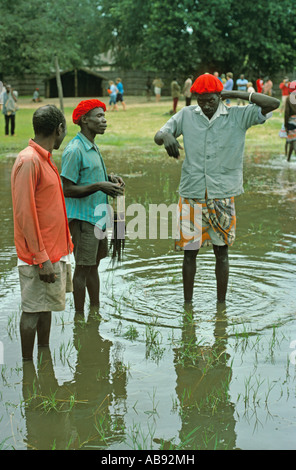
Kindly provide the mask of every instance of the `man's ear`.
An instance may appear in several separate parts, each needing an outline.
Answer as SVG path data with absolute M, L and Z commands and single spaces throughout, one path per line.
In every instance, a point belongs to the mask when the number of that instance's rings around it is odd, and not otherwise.
M 87 115 L 82 115 L 80 119 L 79 125 L 80 124 L 81 126 L 81 124 L 85 124 L 87 120 Z
M 56 131 L 57 136 L 59 136 L 63 133 L 64 129 L 63 123 L 60 123 L 57 128 Z

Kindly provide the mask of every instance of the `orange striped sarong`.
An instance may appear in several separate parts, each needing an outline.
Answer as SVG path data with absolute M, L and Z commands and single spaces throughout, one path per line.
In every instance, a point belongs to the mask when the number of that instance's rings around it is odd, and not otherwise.
M 178 204 L 177 227 L 177 233 L 175 241 L 175 247 L 176 251 L 188 249 L 196 250 L 200 248 L 211 244 L 218 245 L 227 245 L 231 246 L 234 243 L 236 230 L 236 215 L 234 201 L 234 197 L 222 199 L 209 199 L 199 200 L 180 197 Z

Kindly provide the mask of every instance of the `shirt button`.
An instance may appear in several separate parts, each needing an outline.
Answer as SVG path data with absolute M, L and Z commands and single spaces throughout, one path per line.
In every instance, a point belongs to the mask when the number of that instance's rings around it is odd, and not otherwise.
M 210 156 L 208 154 L 206 158 L 209 160 L 210 158 Z

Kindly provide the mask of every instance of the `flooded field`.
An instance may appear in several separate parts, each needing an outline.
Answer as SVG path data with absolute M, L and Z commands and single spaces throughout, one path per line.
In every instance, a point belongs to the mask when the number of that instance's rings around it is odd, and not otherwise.
M 68 294 L 66 311 L 53 314 L 50 350 L 35 350 L 34 363 L 22 363 L 19 334 L 20 294 L 14 244 L 10 190 L 10 175 L 13 159 L 0 162 L 0 195 L 1 199 L 0 264 L 1 286 L 0 339 L 4 354 L 0 368 L 0 448 L 5 449 L 218 449 L 295 449 L 296 435 L 296 229 L 296 163 L 294 155 L 289 165 L 283 155 L 262 154 L 245 156 L 245 194 L 236 199 L 237 219 L 237 239 L 230 251 L 230 279 L 226 307 L 217 307 L 213 252 L 211 247 L 202 249 L 198 256 L 193 309 L 184 308 L 182 288 L 182 254 L 174 252 L 173 239 L 127 239 L 124 257 L 114 268 L 109 257 L 100 264 L 101 306 L 99 311 L 87 311 L 84 318 L 75 318 L 72 297 Z M 181 164 L 168 158 L 137 154 L 118 158 L 115 166 L 111 150 L 104 154 L 107 168 L 123 175 L 127 186 L 126 203 L 138 202 L 144 205 L 176 202 Z

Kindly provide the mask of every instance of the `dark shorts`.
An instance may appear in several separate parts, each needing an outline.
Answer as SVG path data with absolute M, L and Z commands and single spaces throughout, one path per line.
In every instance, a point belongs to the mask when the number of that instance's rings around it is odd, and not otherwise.
M 88 222 L 75 219 L 72 219 L 69 223 L 70 230 L 74 247 L 73 251 L 75 259 L 76 265 L 85 266 L 91 266 L 98 265 L 101 259 L 105 258 L 108 253 L 108 243 L 107 234 Z
M 116 102 L 122 102 L 123 100 L 123 94 L 119 93 L 118 93 L 116 98 Z

